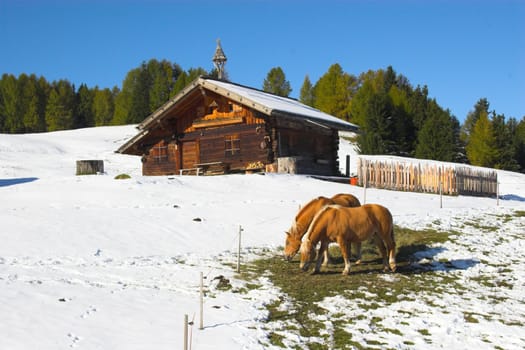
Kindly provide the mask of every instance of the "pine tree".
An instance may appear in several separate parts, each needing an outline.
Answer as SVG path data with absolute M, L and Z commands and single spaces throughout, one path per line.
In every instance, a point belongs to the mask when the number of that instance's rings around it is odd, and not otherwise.
M 314 86 L 315 104 L 315 108 L 319 109 L 324 112 L 335 116 L 344 120 L 350 120 L 350 102 L 353 90 L 356 84 L 356 78 L 344 72 L 342 68 L 339 64 L 334 64 L 329 68 L 328 72 L 324 74 Z
M 470 136 L 477 121 L 482 114 L 488 115 L 489 111 L 489 101 L 485 98 L 480 98 L 474 107 L 474 110 L 469 112 L 461 128 L 461 132 L 460 136 L 464 144 L 468 144 Z
M 96 87 L 94 93 L 92 111 L 94 119 L 95 126 L 109 125 L 112 121 L 114 110 L 114 100 L 112 92 L 106 88 L 101 90 Z
M 153 59 L 148 62 L 147 66 L 148 72 L 151 78 L 151 87 L 149 95 L 150 105 L 150 111 L 154 111 L 166 102 L 167 102 L 172 95 L 173 88 L 178 77 L 182 71 L 178 65 L 173 64 L 166 60 L 158 61 Z
M 488 113 L 483 112 L 479 115 L 478 119 L 469 135 L 469 141 L 466 147 L 467 157 L 472 165 L 487 167 L 494 167 L 499 156 L 498 152 L 496 139 L 491 121 L 489 120 Z
M 262 90 L 279 96 L 288 97 L 292 90 L 290 84 L 286 79 L 285 75 L 281 67 L 273 67 L 269 72 L 265 80 L 264 79 Z
M 304 104 L 313 107 L 315 102 L 313 87 L 310 80 L 308 75 L 306 75 L 301 88 L 299 100 Z
M 513 143 L 516 162 L 518 163 L 519 169 L 520 171 L 525 173 L 525 115 L 518 124 L 517 124 L 515 130 Z
M 66 80 L 61 80 L 57 83 L 54 83 L 48 99 L 45 116 L 47 128 L 48 131 L 67 130 L 72 128 L 74 123 L 75 97 L 74 86 Z
M 499 155 L 494 166 L 494 168 L 515 171 L 520 169 L 515 157 L 515 147 L 513 147 L 514 136 L 516 127 L 516 121 L 511 119 L 507 124 L 504 115 L 499 115 L 494 112 L 492 119 L 492 124 L 496 141 L 495 146 L 496 150 Z
M 41 132 L 45 131 L 45 96 L 40 84 L 35 75 L 30 75 L 25 83 L 22 91 L 23 119 L 24 128 L 25 132 Z
M 84 83 L 79 88 L 77 95 L 77 104 L 74 119 L 73 127 L 78 128 L 91 127 L 95 125 L 93 113 L 93 104 L 94 92 L 89 89 Z
M 456 145 L 454 124 L 449 113 L 443 112 L 435 113 L 427 118 L 419 133 L 415 153 L 416 158 L 429 159 L 443 161 L 454 162 L 456 159 Z
M 4 74 L 1 81 L 0 88 L 3 104 L 2 109 L 4 129 L 6 133 L 20 133 L 24 132 L 24 128 L 21 110 L 22 108 L 22 104 L 18 81 L 16 76 Z
M 365 120 L 362 126 L 362 133 L 358 138 L 358 146 L 362 153 L 369 154 L 395 154 L 396 150 L 396 144 L 394 136 L 393 120 L 392 113 L 394 109 L 390 98 L 388 94 L 379 92 L 372 95 L 367 104 L 365 112 Z

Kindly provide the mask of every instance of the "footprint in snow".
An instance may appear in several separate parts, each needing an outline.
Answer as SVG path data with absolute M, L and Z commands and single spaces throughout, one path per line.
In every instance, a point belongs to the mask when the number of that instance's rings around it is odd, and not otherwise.
M 92 306 L 91 306 L 79 317 L 84 318 L 86 318 L 91 315 L 97 312 L 98 311 L 96 307 Z
M 72 341 L 69 347 L 71 347 L 72 348 L 77 346 L 78 344 L 82 339 L 82 338 L 72 333 L 68 333 L 67 335 L 70 340 Z

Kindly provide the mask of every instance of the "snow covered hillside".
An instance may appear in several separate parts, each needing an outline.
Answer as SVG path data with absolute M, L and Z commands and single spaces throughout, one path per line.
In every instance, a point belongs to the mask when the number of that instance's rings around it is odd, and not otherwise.
M 267 341 L 268 327 L 278 329 L 282 325 L 263 325 L 267 316 L 266 304 L 276 299 L 280 292 L 265 278 L 258 282 L 263 286 L 243 294 L 214 290 L 214 276 L 226 276 L 235 287 L 246 283 L 237 279 L 230 264 L 236 262 L 237 234 L 242 226 L 243 261 L 255 258 L 263 250 L 277 250 L 284 244 L 284 231 L 288 229 L 300 205 L 319 195 L 331 196 L 344 191 L 363 198 L 363 188 L 317 180 L 308 177 L 276 174 L 254 175 L 142 177 L 139 157 L 116 154 L 115 150 L 137 132 L 132 125 L 24 135 L 0 135 L 0 349 L 18 350 L 27 349 L 181 349 L 183 342 L 182 322 L 185 313 L 198 324 L 199 274 L 204 272 L 207 288 L 214 292 L 205 299 L 204 330 L 192 327 L 192 349 L 256 349 L 277 348 Z M 523 328 L 525 324 L 525 175 L 499 171 L 501 199 L 498 206 L 495 198 L 443 197 L 443 209 L 439 209 L 439 196 L 367 189 L 367 203 L 382 203 L 392 211 L 396 225 L 415 229 L 425 227 L 461 231 L 461 237 L 442 245 L 436 255 L 419 258 L 437 264 L 442 260 L 458 262 L 473 261 L 452 274 L 465 285 L 466 292 L 402 300 L 375 310 L 360 321 L 351 322 L 356 305 L 343 301 L 351 331 L 357 341 L 379 340 L 389 348 L 436 348 L 521 349 L 525 347 Z M 75 176 L 76 160 L 104 159 L 105 175 Z M 376 316 L 400 328 L 400 335 L 375 331 L 370 320 Z M 340 151 L 343 169 L 345 154 L 351 154 L 352 170 L 357 157 L 352 145 L 342 141 Z M 505 281 L 508 288 L 496 288 L 478 283 L 480 277 Z M 285 335 L 284 343 L 291 347 L 309 341 L 293 334 Z M 465 322 L 465 307 L 477 314 L 488 315 L 477 322 Z M 335 301 L 327 299 L 320 306 L 336 315 L 343 310 L 332 310 Z M 421 310 L 406 323 L 402 322 L 406 310 Z M 480 234 L 482 226 L 497 225 L 495 233 Z M 122 173 L 130 174 L 132 179 L 116 180 L 115 176 Z M 402 278 L 395 274 L 387 274 L 384 278 Z M 479 225 L 464 225 L 466 221 L 476 221 Z M 413 330 L 427 328 L 428 335 Z

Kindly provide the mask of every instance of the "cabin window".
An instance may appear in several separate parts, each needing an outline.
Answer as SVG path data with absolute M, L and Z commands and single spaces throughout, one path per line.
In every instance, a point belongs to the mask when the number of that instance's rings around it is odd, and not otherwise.
M 160 144 L 156 144 L 158 145 L 154 146 L 152 150 L 153 150 L 152 155 L 155 162 L 160 163 L 167 162 L 168 160 L 168 147 Z
M 229 136 L 225 136 L 225 155 L 226 157 L 230 157 L 241 154 L 240 153 L 240 140 L 239 135 L 227 135 Z

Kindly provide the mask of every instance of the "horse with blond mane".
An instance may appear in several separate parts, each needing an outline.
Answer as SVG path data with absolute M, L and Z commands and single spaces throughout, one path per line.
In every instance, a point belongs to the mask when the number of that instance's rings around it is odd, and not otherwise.
M 357 207 L 361 205 L 359 200 L 354 195 L 341 193 L 329 198 L 321 196 L 310 201 L 299 210 L 291 227 L 286 233 L 286 238 L 285 242 L 284 255 L 287 260 L 291 260 L 299 250 L 301 243 L 303 237 L 315 216 L 320 209 L 327 205 L 331 205 L 335 204 L 347 207 Z M 360 259 L 360 244 L 358 243 L 357 248 L 358 262 Z M 328 261 L 328 253 L 326 253 L 325 260 L 326 264 Z
M 350 243 L 361 242 L 373 237 L 382 255 L 384 270 L 396 271 L 394 229 L 392 215 L 388 209 L 378 204 L 366 204 L 359 207 L 344 207 L 337 205 L 329 205 L 320 210 L 313 220 L 300 247 L 301 255 L 300 266 L 305 272 L 316 255 L 315 250 L 317 243 L 321 243 L 315 268 L 313 273 L 319 273 L 323 257 L 322 254 L 326 251 L 330 242 L 337 242 L 341 250 L 345 265 L 342 275 L 348 275 L 350 271 Z

